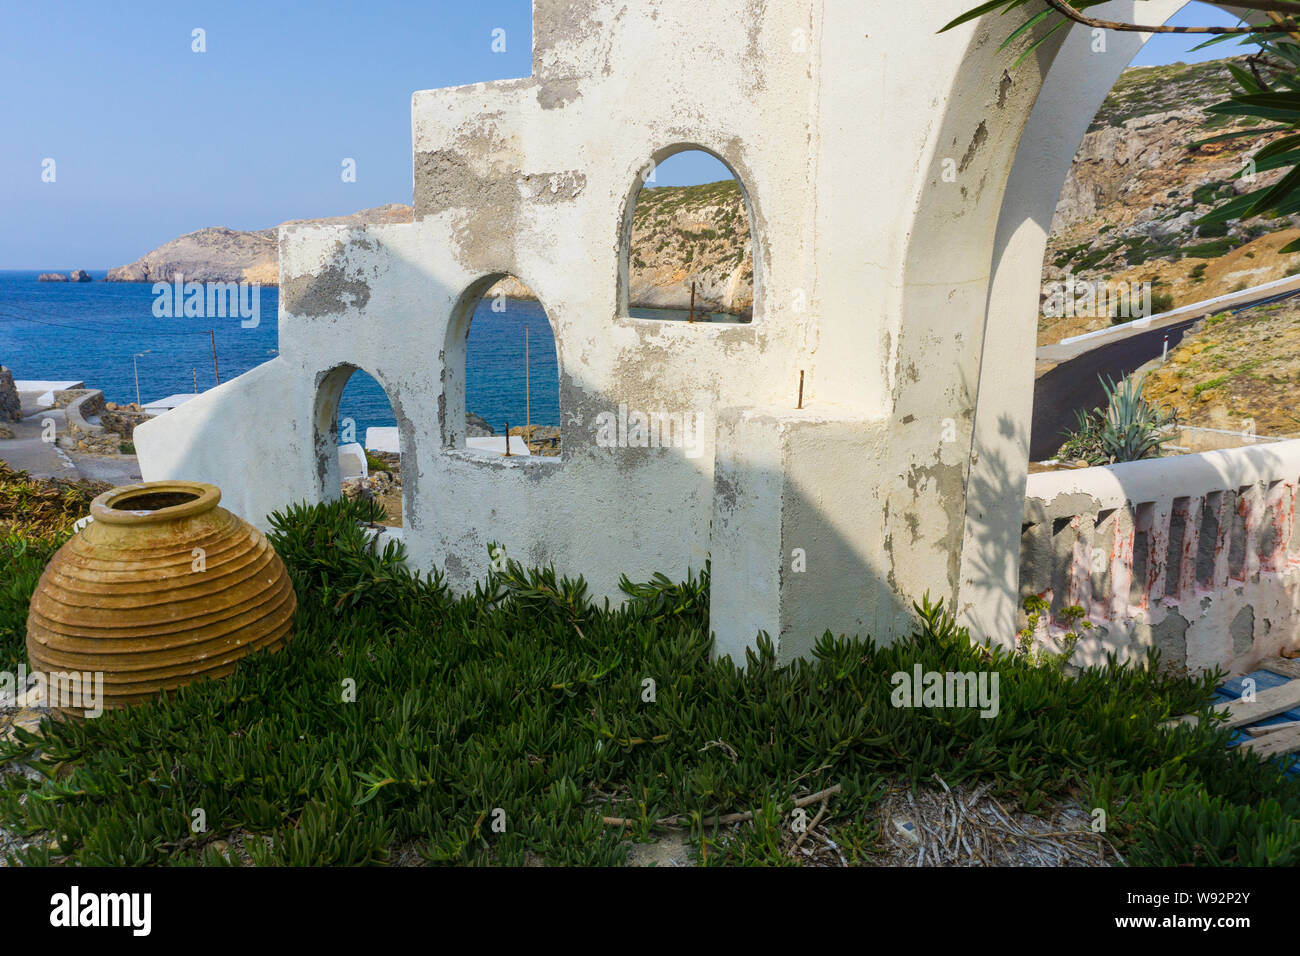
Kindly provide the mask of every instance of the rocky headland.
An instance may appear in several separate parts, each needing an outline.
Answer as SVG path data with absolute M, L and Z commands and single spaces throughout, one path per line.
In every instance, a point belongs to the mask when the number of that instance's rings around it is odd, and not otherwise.
M 1250 182 L 1242 175 L 1255 151 L 1281 134 L 1254 135 L 1199 145 L 1200 141 L 1250 126 L 1206 112 L 1208 107 L 1227 98 L 1233 86 L 1227 66 L 1234 59 L 1202 63 L 1130 68 L 1121 76 L 1077 151 L 1052 221 L 1043 269 L 1044 289 L 1068 275 L 1093 283 L 1152 283 L 1155 312 L 1259 285 L 1300 271 L 1300 255 L 1279 253 L 1281 248 L 1300 236 L 1300 216 L 1262 217 L 1202 227 L 1195 222 L 1227 198 L 1276 182 L 1285 170 L 1258 172 Z M 1039 326 L 1040 345 L 1109 325 L 1109 317 L 1042 317 Z
M 130 264 L 110 269 L 106 279 L 111 282 L 171 282 L 179 272 L 186 281 L 207 282 L 247 282 L 270 286 L 278 285 L 277 227 L 253 231 L 234 230 L 224 227 L 208 227 L 171 240 Z M 412 218 L 411 206 L 389 204 L 344 216 L 307 220 L 289 220 L 280 226 L 303 222 L 356 225 L 411 222 Z

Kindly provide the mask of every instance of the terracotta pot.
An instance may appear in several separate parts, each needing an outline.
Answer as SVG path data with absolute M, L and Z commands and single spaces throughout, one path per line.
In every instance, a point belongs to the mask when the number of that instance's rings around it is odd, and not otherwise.
M 297 599 L 282 561 L 259 530 L 217 505 L 222 494 L 214 485 L 186 481 L 162 481 L 119 487 L 98 496 L 91 504 L 91 521 L 58 550 L 44 571 L 30 605 L 26 646 L 33 671 L 103 673 L 103 705 L 106 709 L 134 703 L 201 678 L 227 675 L 241 658 L 257 648 L 278 648 L 290 635 Z M 79 713 L 78 708 L 58 707 L 59 700 L 49 702 L 66 713 Z

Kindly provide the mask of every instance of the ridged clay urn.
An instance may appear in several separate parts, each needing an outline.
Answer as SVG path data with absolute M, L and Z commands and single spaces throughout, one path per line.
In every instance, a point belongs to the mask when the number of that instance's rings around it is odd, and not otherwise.
M 215 485 L 186 481 L 161 481 L 122 486 L 99 495 L 91 504 L 91 520 L 56 552 L 43 573 L 30 606 L 26 645 L 32 669 L 46 673 L 103 674 L 102 707 L 109 709 L 135 703 L 201 678 L 225 676 L 246 655 L 261 648 L 278 649 L 290 635 L 297 600 L 284 565 L 262 532 L 218 505 L 222 493 Z M 52 708 L 77 715 L 81 712 L 50 699 Z

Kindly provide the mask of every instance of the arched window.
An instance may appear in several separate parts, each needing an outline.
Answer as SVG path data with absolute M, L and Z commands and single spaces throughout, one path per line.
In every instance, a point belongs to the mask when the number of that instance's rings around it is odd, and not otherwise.
M 468 289 L 451 327 L 446 360 L 448 372 L 448 413 L 464 417 L 463 431 L 443 424 L 449 445 L 485 454 L 558 458 L 561 452 L 558 354 L 552 327 L 544 307 L 529 287 L 513 275 L 493 275 Z M 458 395 L 461 407 L 452 412 Z
M 656 153 L 638 176 L 624 216 L 619 277 L 620 314 L 636 319 L 735 324 L 752 322 L 757 289 L 752 224 L 747 193 L 732 169 L 713 153 L 697 147 L 673 146 Z

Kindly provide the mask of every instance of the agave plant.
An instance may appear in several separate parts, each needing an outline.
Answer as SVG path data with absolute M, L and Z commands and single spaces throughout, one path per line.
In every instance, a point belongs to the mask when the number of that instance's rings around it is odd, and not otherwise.
M 1176 422 L 1176 413 L 1159 408 L 1143 396 L 1144 377 L 1136 382 L 1127 377 L 1118 385 L 1109 381 L 1103 381 L 1108 401 L 1100 436 L 1103 453 L 1109 462 L 1126 462 L 1158 457 L 1162 454 L 1164 444 L 1174 436 L 1162 430 Z
M 1144 377 L 1135 382 L 1131 379 L 1124 379 L 1118 384 L 1106 379 L 1100 379 L 1107 398 L 1106 409 L 1095 408 L 1087 414 L 1076 411 L 1077 428 L 1068 434 L 1057 455 L 1064 459 L 1084 459 L 1094 465 L 1133 461 L 1162 456 L 1163 444 L 1174 437 L 1166 428 L 1177 423 L 1176 413 L 1158 407 L 1143 397 Z
M 1075 461 L 1082 459 L 1092 464 L 1104 463 L 1106 457 L 1101 440 L 1101 435 L 1104 424 L 1104 417 L 1096 408 L 1091 412 L 1075 409 L 1076 428 L 1066 433 L 1067 437 L 1058 450 L 1056 458 L 1065 461 Z

